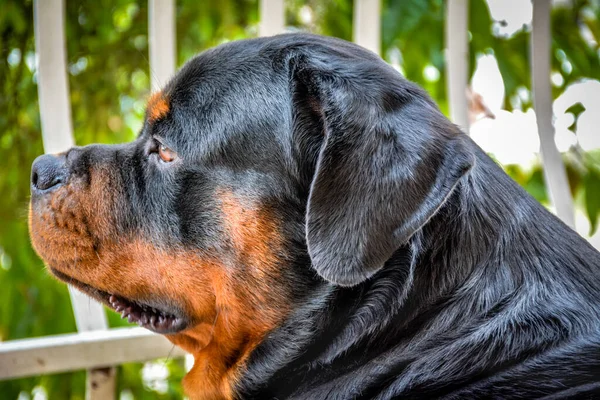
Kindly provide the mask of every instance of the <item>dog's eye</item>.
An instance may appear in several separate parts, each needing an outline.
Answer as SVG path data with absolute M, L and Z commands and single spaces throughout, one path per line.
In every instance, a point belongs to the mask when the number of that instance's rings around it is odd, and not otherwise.
M 177 154 L 172 150 L 168 147 L 161 143 L 159 143 L 158 146 L 158 154 L 162 161 L 165 162 L 171 162 L 176 158 Z
M 148 144 L 147 151 L 147 155 L 159 158 L 162 163 L 170 163 L 174 161 L 178 158 L 178 154 L 173 150 L 163 143 L 162 138 L 153 137 Z

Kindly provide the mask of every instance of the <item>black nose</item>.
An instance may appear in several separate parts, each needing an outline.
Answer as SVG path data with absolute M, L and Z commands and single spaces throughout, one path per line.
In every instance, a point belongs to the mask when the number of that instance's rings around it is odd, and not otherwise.
M 36 158 L 32 165 L 31 180 L 31 185 L 32 191 L 42 191 L 62 185 L 65 179 L 65 157 L 62 155 L 58 156 L 54 155 L 43 155 Z

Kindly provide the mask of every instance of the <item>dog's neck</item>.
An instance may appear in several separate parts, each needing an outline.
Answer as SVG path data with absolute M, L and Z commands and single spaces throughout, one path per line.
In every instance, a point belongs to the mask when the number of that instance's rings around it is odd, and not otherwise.
M 573 319 L 556 300 L 546 298 L 551 291 L 539 290 L 545 285 L 550 288 L 553 283 L 541 281 L 539 268 L 549 268 L 548 263 L 535 258 L 536 246 L 547 246 L 552 237 L 531 236 L 541 225 L 559 235 L 576 236 L 503 173 L 497 165 L 481 152 L 476 167 L 464 177 L 440 212 L 404 246 L 398 249 L 381 272 L 365 283 L 353 288 L 337 288 L 328 284 L 314 285 L 315 289 L 281 328 L 271 333 L 268 339 L 253 352 L 239 387 L 240 393 L 273 393 L 284 397 L 305 382 L 325 382 L 337 379 L 347 365 L 363 365 L 390 351 L 394 352 L 394 369 L 402 379 L 417 379 L 409 372 L 416 367 L 424 377 L 435 381 L 436 360 L 444 359 L 443 341 L 448 340 L 446 332 L 462 332 L 465 336 L 479 325 L 473 323 L 502 312 L 503 306 L 529 290 L 529 296 L 547 302 L 548 308 L 556 307 L 558 315 L 566 320 Z M 492 366 L 504 357 L 516 357 L 501 340 L 504 326 L 490 324 L 489 330 L 481 333 L 490 337 L 489 364 L 474 363 L 465 359 L 458 353 L 453 355 L 451 372 L 445 371 L 444 379 L 458 378 L 456 374 L 470 375 Z M 532 335 L 525 333 L 520 338 L 523 351 L 540 346 Z M 432 365 L 426 365 L 422 355 L 428 352 L 442 354 L 427 359 Z M 513 253 L 521 248 L 535 254 L 531 257 Z M 473 345 L 465 338 L 463 350 Z M 520 247 L 510 241 L 520 241 Z

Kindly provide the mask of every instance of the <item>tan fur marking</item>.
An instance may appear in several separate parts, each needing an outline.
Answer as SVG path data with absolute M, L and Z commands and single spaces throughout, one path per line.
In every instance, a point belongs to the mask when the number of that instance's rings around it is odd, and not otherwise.
M 148 102 L 147 109 L 148 122 L 151 123 L 163 118 L 167 115 L 170 110 L 170 107 L 168 99 L 162 92 L 155 92 L 150 98 Z

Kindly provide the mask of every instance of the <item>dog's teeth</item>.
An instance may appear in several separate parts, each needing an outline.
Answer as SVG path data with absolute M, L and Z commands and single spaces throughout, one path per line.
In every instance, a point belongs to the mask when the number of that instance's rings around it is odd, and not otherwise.
M 172 326 L 176 323 L 176 318 L 172 316 L 150 307 L 142 304 L 138 305 L 134 305 L 120 299 L 115 295 L 111 295 L 107 298 L 109 303 L 117 313 L 120 313 L 122 319 L 126 319 L 130 323 L 136 323 L 141 326 L 150 326 L 166 328 Z

